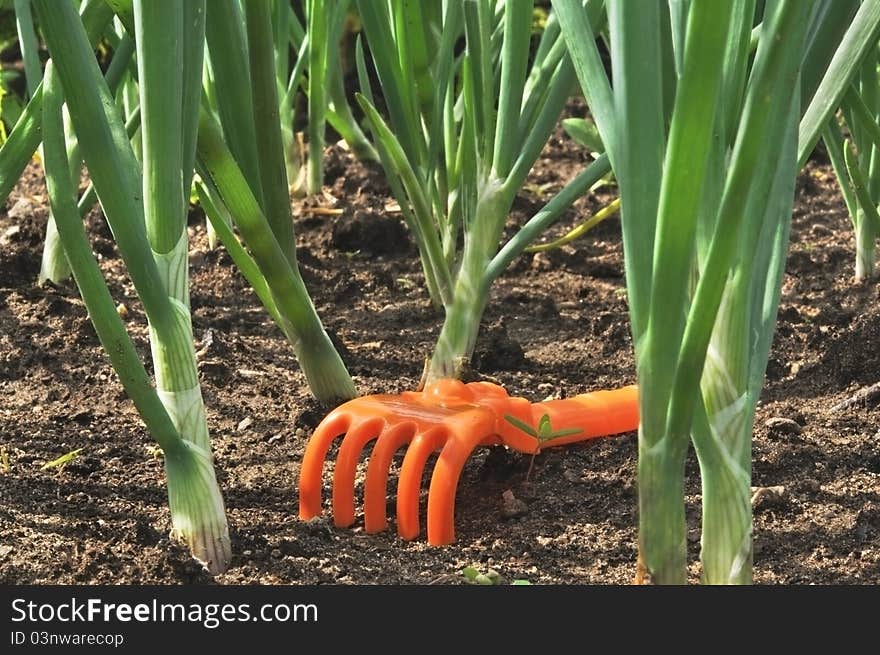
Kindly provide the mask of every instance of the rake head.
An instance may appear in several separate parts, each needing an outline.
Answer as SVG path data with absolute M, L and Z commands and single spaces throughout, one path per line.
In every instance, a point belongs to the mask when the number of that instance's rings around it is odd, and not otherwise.
M 456 380 L 440 380 L 420 392 L 405 392 L 398 395 L 371 395 L 348 401 L 331 412 L 318 426 L 307 445 L 300 473 L 300 517 L 307 520 L 321 514 L 323 464 L 332 441 L 343 436 L 334 468 L 332 498 L 334 522 L 337 527 L 350 527 L 355 521 L 354 481 L 360 454 L 369 442 L 375 441 L 367 467 L 364 497 L 365 531 L 372 534 L 387 528 L 386 496 L 389 471 L 395 451 L 408 445 L 397 484 L 397 524 L 399 536 L 410 541 L 419 535 L 419 496 L 423 472 L 429 457 L 439 451 L 429 486 L 427 512 L 427 541 L 432 545 L 445 545 L 454 542 L 454 506 L 458 480 L 468 458 L 477 447 L 502 444 L 523 453 L 534 454 L 547 447 L 632 431 L 638 428 L 638 399 L 636 386 L 584 394 L 569 399 L 532 403 L 523 398 L 509 396 L 501 386 L 486 382 L 463 383 Z M 515 424 L 528 426 L 551 425 L 562 436 L 543 442 Z

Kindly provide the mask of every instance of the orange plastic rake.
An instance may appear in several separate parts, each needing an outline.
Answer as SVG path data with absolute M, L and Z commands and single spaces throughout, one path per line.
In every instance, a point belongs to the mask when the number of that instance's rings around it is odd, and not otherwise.
M 397 523 L 399 536 L 410 541 L 419 535 L 419 494 L 423 471 L 430 455 L 439 450 L 428 493 L 427 539 L 432 546 L 454 542 L 454 502 L 459 477 L 467 459 L 476 447 L 502 444 L 523 453 L 537 453 L 541 447 L 555 446 L 632 431 L 639 427 L 637 387 L 582 394 L 569 399 L 532 403 L 521 397 L 510 397 L 502 387 L 488 382 L 463 383 L 456 380 L 440 380 L 420 392 L 405 392 L 398 395 L 371 395 L 348 401 L 331 412 L 317 427 L 306 448 L 300 474 L 300 517 L 307 520 L 321 514 L 323 464 L 332 441 L 343 435 L 335 465 L 332 489 L 332 508 L 336 527 L 350 527 L 356 518 L 354 492 L 356 469 L 361 452 L 371 440 L 376 440 L 367 467 L 364 497 L 365 530 L 372 534 L 386 529 L 386 495 L 389 470 L 395 451 L 408 444 L 398 480 L 397 495 Z M 505 415 L 529 426 L 537 426 L 545 415 L 556 432 L 578 431 L 543 443 L 509 421 Z

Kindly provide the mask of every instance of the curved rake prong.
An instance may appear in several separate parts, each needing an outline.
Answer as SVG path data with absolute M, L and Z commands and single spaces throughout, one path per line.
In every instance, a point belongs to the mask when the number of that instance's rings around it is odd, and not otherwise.
M 393 426 L 380 435 L 374 446 L 368 462 L 365 485 L 364 498 L 364 509 L 365 531 L 372 534 L 382 531 L 387 528 L 386 503 L 387 486 L 392 458 L 396 451 L 411 441 L 417 429 L 416 423 L 409 421 Z
M 419 494 L 421 486 L 421 480 L 426 463 L 431 454 L 441 448 L 448 437 L 448 431 L 443 427 L 438 427 L 416 436 L 412 441 L 405 455 L 398 481 L 397 500 L 397 513 L 398 533 L 403 539 L 410 540 L 415 539 L 419 533 Z
M 454 518 L 456 493 L 460 475 L 468 459 L 476 448 L 481 445 L 483 434 L 477 433 L 465 438 L 450 439 L 442 449 L 435 465 L 429 489 L 427 511 L 427 533 L 428 543 L 435 546 L 452 544 L 455 538 Z
M 321 511 L 323 466 L 326 455 L 333 440 L 346 433 L 353 419 L 349 413 L 343 411 L 330 413 L 317 428 L 307 444 L 300 470 L 299 493 L 299 512 L 302 519 L 307 520 L 320 515 Z
M 335 465 L 333 478 L 332 499 L 333 514 L 335 527 L 348 527 L 355 521 L 354 490 L 356 471 L 360 455 L 367 443 L 380 435 L 385 424 L 384 418 L 375 418 L 365 420 L 349 428 L 340 446 Z

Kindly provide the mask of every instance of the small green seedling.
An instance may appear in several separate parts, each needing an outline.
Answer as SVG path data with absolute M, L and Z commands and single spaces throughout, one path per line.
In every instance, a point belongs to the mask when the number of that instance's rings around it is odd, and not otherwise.
M 514 426 L 537 439 L 541 445 L 550 440 L 580 433 L 584 430 L 577 428 L 553 431 L 550 418 L 548 414 L 543 414 L 536 429 L 511 415 L 505 415 L 505 419 Z
M 486 573 L 482 573 L 475 567 L 470 566 L 463 569 L 462 573 L 469 584 L 480 585 L 498 585 L 501 581 L 501 576 L 493 569 L 488 569 Z
M 476 567 L 468 566 L 461 571 L 468 584 L 492 586 L 493 585 L 499 585 L 503 582 L 499 573 L 493 569 L 488 569 L 485 573 L 481 573 Z M 531 582 L 525 579 L 514 579 L 510 584 L 516 586 L 531 585 Z
M 83 448 L 79 448 L 69 452 L 61 456 L 56 459 L 41 465 L 40 470 L 46 470 L 54 468 L 58 468 L 59 472 L 69 463 L 78 457 Z
M 156 460 L 160 459 L 164 454 L 164 453 L 161 447 L 157 445 L 148 445 L 146 447 L 147 455 L 153 459 Z
M 548 414 L 544 414 L 541 418 L 536 429 L 511 415 L 505 415 L 504 417 L 509 423 L 538 440 L 539 444 L 538 452 L 545 443 L 554 439 L 562 437 L 582 433 L 582 429 L 575 428 L 556 431 L 552 429 L 550 418 Z M 526 477 L 526 483 L 530 478 L 537 452 L 532 456 L 529 468 Z

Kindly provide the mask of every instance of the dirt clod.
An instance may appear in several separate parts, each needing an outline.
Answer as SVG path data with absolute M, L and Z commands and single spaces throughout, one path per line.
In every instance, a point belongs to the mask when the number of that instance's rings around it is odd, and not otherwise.
M 525 364 L 525 356 L 522 346 L 510 337 L 504 321 L 498 321 L 489 325 L 481 326 L 473 356 L 473 366 L 478 370 L 487 372 L 516 370 Z
M 528 505 L 514 495 L 513 491 L 508 489 L 503 492 L 502 497 L 501 516 L 508 519 L 521 516 L 528 511 Z
M 786 498 L 786 490 L 783 485 L 768 487 L 753 487 L 752 490 L 751 504 L 756 511 L 760 511 L 765 509 L 782 506 Z
M 365 211 L 356 211 L 353 216 L 342 216 L 333 222 L 331 244 L 341 252 L 360 252 L 371 255 L 407 254 L 411 247 L 410 237 L 405 227 L 398 218 Z
M 784 417 L 771 417 L 765 422 L 765 426 L 770 430 L 774 432 L 794 435 L 802 433 L 803 427 L 796 421 L 792 419 Z

